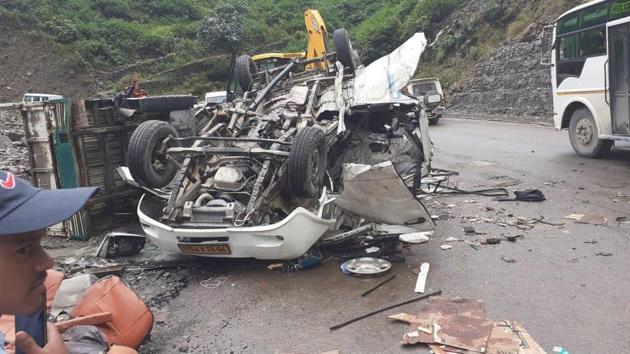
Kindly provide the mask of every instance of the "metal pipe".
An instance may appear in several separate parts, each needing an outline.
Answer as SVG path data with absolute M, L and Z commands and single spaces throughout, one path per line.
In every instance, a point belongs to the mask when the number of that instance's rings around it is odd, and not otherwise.
M 338 329 L 355 322 L 360 320 L 382 312 L 404 305 L 425 299 L 434 296 L 442 294 L 441 290 L 439 290 L 434 292 L 424 295 L 399 303 L 379 309 L 358 317 L 337 325 L 330 327 L 331 331 Z
M 253 155 L 264 156 L 274 156 L 288 158 L 290 154 L 289 152 L 256 148 L 245 149 L 237 148 L 197 147 L 199 148 L 172 147 L 167 150 L 167 153 L 176 154 L 187 154 L 220 155 L 247 156 Z
M 257 142 L 272 143 L 276 143 L 284 145 L 291 145 L 291 142 L 282 141 L 275 139 L 253 138 L 244 138 L 222 137 L 183 137 L 181 138 L 171 138 L 171 140 L 180 141 L 200 140 L 215 141 L 223 141 L 246 142 Z
M 265 87 L 255 100 L 248 108 L 249 111 L 254 111 L 258 106 L 265 98 L 270 91 L 297 65 L 297 61 L 293 61 L 287 65 L 281 73 L 274 77 L 270 83 Z

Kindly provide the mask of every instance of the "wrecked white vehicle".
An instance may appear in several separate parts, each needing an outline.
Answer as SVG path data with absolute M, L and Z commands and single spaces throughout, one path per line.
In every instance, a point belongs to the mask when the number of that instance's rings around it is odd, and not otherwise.
M 125 179 L 148 191 L 138 205 L 138 215 L 144 231 L 158 246 L 172 251 L 199 256 L 268 259 L 293 259 L 301 256 L 320 241 L 326 232 L 339 233 L 362 218 L 385 224 L 414 224 L 429 230 L 434 226 L 425 209 L 415 198 L 422 176 L 429 174 L 432 148 L 428 133 L 428 122 L 417 100 L 400 93 L 415 71 L 427 41 L 423 34 L 416 34 L 397 50 L 366 67 L 356 67 L 354 55 L 327 54 L 314 60 L 327 63 L 327 69 L 300 70 L 311 61 L 296 59 L 286 66 L 259 73 L 251 61 L 235 70 L 245 75 L 247 91 L 232 102 L 212 106 L 197 114 L 204 120 L 203 128 L 191 137 L 180 138 L 174 128 L 162 121 L 146 121 L 136 129 L 129 144 L 128 161 L 129 169 L 121 172 Z

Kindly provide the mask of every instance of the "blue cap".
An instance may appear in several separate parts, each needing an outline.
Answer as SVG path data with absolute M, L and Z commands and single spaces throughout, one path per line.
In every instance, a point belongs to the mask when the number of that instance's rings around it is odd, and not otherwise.
M 24 233 L 47 228 L 68 218 L 81 209 L 90 197 L 96 190 L 96 188 L 80 188 L 45 190 L 33 187 L 26 181 L 16 177 L 11 172 L 0 171 L 0 235 L 6 235 Z

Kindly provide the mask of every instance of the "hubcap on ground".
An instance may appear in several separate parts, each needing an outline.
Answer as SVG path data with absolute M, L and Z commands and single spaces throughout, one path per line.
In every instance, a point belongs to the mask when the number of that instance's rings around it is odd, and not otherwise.
M 583 145 L 589 145 L 593 140 L 593 128 L 591 122 L 587 119 L 583 119 L 578 122 L 576 129 L 576 137 L 579 143 Z

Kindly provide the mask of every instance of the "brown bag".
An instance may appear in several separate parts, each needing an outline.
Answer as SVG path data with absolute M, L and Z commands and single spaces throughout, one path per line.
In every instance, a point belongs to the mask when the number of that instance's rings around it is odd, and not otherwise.
M 112 314 L 113 321 L 98 326 L 108 339 L 110 344 L 115 344 L 133 348 L 137 348 L 151 331 L 153 324 L 153 315 L 144 302 L 116 276 L 108 276 L 94 283 L 82 296 L 74 308 L 72 317 L 77 317 L 93 315 L 108 312 Z

